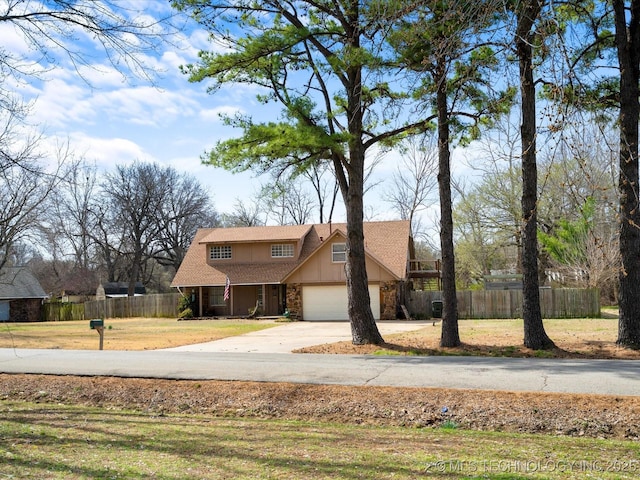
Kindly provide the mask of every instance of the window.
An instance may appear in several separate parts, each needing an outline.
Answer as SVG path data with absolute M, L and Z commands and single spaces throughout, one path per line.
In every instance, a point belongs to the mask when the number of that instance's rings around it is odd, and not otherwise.
M 220 246 L 210 246 L 210 259 L 214 260 L 221 259 L 232 259 L 232 250 L 230 245 L 224 245 Z
M 294 257 L 294 249 L 293 244 L 272 244 L 271 247 L 271 258 L 290 257 Z
M 224 288 L 226 287 L 220 286 L 210 287 L 209 302 L 210 306 L 225 306 L 226 304 L 224 297 Z
M 337 263 L 346 262 L 346 243 L 333 243 L 332 246 L 332 262 Z

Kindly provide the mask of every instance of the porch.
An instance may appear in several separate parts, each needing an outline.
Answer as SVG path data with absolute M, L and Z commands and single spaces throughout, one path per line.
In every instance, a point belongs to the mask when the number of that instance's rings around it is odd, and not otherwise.
M 262 284 L 258 285 L 229 285 L 227 294 L 225 294 L 225 286 L 204 286 L 191 288 L 185 293 L 189 295 L 194 313 L 199 317 L 216 317 L 279 316 L 284 314 L 286 306 L 286 284 Z

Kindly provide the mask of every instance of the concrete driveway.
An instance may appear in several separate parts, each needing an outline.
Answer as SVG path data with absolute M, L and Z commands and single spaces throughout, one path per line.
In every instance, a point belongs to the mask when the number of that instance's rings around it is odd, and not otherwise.
M 194 352 L 227 352 L 250 353 L 290 353 L 294 350 L 305 347 L 351 340 L 350 324 L 346 322 L 294 322 L 283 324 L 275 327 L 242 335 L 205 343 L 176 347 L 164 350 L 171 351 Z M 432 325 L 432 322 L 409 321 L 378 321 L 377 325 L 383 337 L 390 334 L 416 330 L 428 325 Z

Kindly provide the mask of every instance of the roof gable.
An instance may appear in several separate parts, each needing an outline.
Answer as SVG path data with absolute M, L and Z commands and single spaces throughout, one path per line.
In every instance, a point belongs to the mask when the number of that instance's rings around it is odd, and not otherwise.
M 227 277 L 233 285 L 246 284 L 281 283 L 321 248 L 331 238 L 346 238 L 346 223 L 271 227 L 251 227 L 199 229 L 172 283 L 172 287 L 188 287 L 224 285 Z M 397 278 L 404 278 L 406 274 L 410 233 L 409 221 L 384 221 L 363 223 L 365 239 L 365 249 L 368 257 Z M 214 265 L 207 263 L 207 245 L 213 243 L 238 243 L 295 241 L 301 240 L 300 256 L 289 262 L 243 263 L 228 260 Z
M 395 222 L 367 222 L 363 224 L 365 232 L 365 255 L 398 280 L 404 278 L 406 273 L 407 257 L 409 243 L 408 230 L 404 228 L 407 222 L 399 221 Z M 297 266 L 288 273 L 283 282 L 301 268 L 329 244 L 338 240 L 346 242 L 346 224 L 322 224 L 313 226 L 318 235 L 319 243 L 315 243 L 312 251 L 308 252 Z M 327 237 L 318 234 L 321 233 L 328 233 Z

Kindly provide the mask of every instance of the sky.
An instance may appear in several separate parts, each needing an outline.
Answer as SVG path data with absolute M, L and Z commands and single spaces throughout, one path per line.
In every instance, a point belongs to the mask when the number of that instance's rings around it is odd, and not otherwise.
M 280 110 L 259 105 L 255 97 L 257 92 L 250 87 L 237 85 L 209 94 L 204 83 L 189 83 L 186 76 L 180 72 L 179 66 L 197 61 L 198 50 L 212 50 L 207 33 L 191 23 L 188 29 L 145 60 L 161 72 L 153 84 L 140 79 L 126 78 L 108 62 L 103 51 L 95 46 L 89 38 L 80 34 L 73 46 L 89 53 L 91 65 L 75 68 L 62 52 L 54 48 L 49 53 L 56 58 L 57 66 L 25 82 L 15 82 L 13 88 L 31 107 L 29 122 L 40 131 L 52 152 L 61 144 L 67 142 L 76 157 L 80 156 L 107 172 L 118 164 L 128 164 L 134 160 L 154 162 L 194 175 L 212 196 L 215 209 L 220 213 L 232 213 L 237 199 L 249 200 L 269 178 L 255 177 L 252 173 L 232 174 L 222 169 L 201 165 L 201 155 L 218 141 L 240 133 L 222 125 L 219 113 L 247 112 L 262 118 L 272 118 Z M 396 167 L 397 154 L 390 154 L 376 168 L 373 179 L 378 184 L 365 195 L 365 208 L 368 220 L 386 220 L 398 217 L 389 204 L 382 199 L 385 190 L 391 188 L 390 179 Z M 8 24 L 0 24 L 0 41 L 6 50 L 18 53 L 26 58 L 34 58 L 17 31 Z M 132 0 L 131 5 L 158 10 L 169 3 L 159 0 Z M 432 208 L 422 220 L 424 225 L 435 225 L 438 216 Z M 463 155 L 454 154 L 454 174 L 467 168 L 460 160 Z M 344 209 L 339 207 L 333 221 L 344 221 Z

